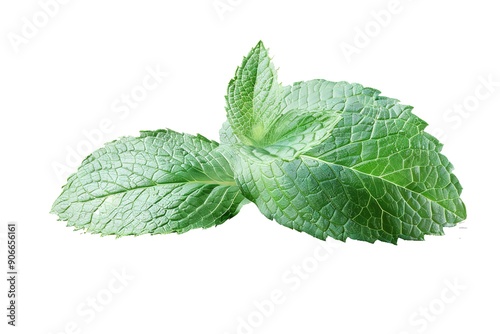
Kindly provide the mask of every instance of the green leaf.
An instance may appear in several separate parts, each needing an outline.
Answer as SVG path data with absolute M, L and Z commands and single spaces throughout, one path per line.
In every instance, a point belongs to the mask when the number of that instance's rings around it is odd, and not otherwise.
M 299 83 L 284 89 L 288 92 L 282 107 L 283 111 L 301 109 L 342 110 L 342 118 L 333 130 L 332 135 L 321 144 L 290 162 L 252 147 L 239 147 L 239 157 L 235 162 L 235 177 L 244 195 L 256 203 L 263 214 L 283 225 L 323 239 L 329 236 L 341 240 L 349 238 L 371 242 L 378 240 L 394 243 L 399 239 L 422 240 L 426 234 L 443 235 L 443 227 L 454 225 L 466 218 L 465 208 L 460 198 L 461 186 L 452 172 L 452 165 L 440 152 L 441 146 L 436 139 L 423 131 L 427 124 L 411 113 L 411 107 L 398 104 L 397 100 L 381 97 L 378 91 L 344 83 L 329 83 L 322 80 L 305 83 Z
M 242 205 L 246 202 L 235 183 L 232 171 L 225 156 L 219 149 L 218 144 L 199 135 L 193 136 L 168 130 L 143 131 L 138 138 L 128 137 L 109 143 L 86 158 L 76 173 L 70 176 L 62 192 L 53 205 L 52 212 L 58 214 L 60 220 L 67 221 L 69 226 L 95 233 L 120 236 L 129 235 L 169 233 L 173 232 L 182 233 L 195 228 L 206 228 L 220 224 L 237 214 Z
M 226 108 L 228 120 L 234 133 L 240 140 L 243 144 L 259 146 L 266 134 L 269 130 L 271 125 L 279 115 L 279 106 L 281 102 L 280 95 L 280 85 L 277 80 L 277 74 L 266 49 L 260 41 L 243 60 L 242 64 L 237 70 L 234 78 L 230 81 L 226 98 L 227 104 Z

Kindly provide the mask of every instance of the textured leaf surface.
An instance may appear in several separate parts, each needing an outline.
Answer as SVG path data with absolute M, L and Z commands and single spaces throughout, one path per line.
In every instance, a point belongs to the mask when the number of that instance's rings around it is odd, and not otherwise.
M 222 125 L 221 129 L 219 131 L 220 140 L 221 144 L 229 144 L 229 145 L 233 144 L 237 144 L 239 143 L 239 139 L 235 136 L 232 130 L 231 126 L 228 121 L 225 121 Z
M 322 143 L 325 139 L 329 138 L 335 125 L 340 121 L 340 117 L 338 113 L 327 111 L 312 112 L 299 110 L 293 110 L 281 115 L 272 126 L 270 130 L 265 137 L 264 142 L 273 143 L 262 147 L 267 151 L 286 160 L 290 160 Z
M 280 93 L 280 85 L 277 80 L 277 74 L 266 49 L 260 41 L 256 47 L 251 50 L 248 56 L 244 58 L 242 64 L 237 70 L 234 78 L 230 81 L 226 98 L 227 102 L 227 107 L 226 107 L 228 120 L 235 134 L 244 144 L 260 146 L 262 140 L 272 124 L 279 115 Z
M 285 113 L 291 110 L 305 110 L 314 111 L 321 110 L 348 111 L 358 111 L 364 106 L 372 104 L 375 100 L 380 98 L 378 90 L 372 88 L 364 87 L 360 84 L 344 82 L 333 82 L 319 79 L 314 80 L 298 82 L 282 88 L 281 112 Z
M 181 233 L 194 228 L 205 228 L 220 224 L 237 214 L 245 200 L 235 184 L 232 171 L 227 160 L 218 148 L 218 144 L 201 136 L 192 136 L 168 130 L 142 132 L 139 138 L 128 137 L 109 143 L 85 159 L 77 172 L 70 177 L 61 194 L 54 204 L 52 210 L 63 220 L 67 221 L 69 226 L 105 235 L 137 235 L 147 233 L 153 234 L 174 232 Z
M 300 154 L 308 151 L 318 145 L 331 136 L 332 130 L 341 118 L 339 114 L 331 111 L 319 112 L 313 112 L 298 110 L 292 110 L 280 116 L 271 126 L 269 131 L 262 141 L 271 144 L 259 146 L 264 150 L 271 154 L 286 160 L 291 160 L 295 158 Z M 225 144 L 238 144 L 239 142 L 233 134 L 229 123 L 225 122 L 220 132 L 221 142 Z
M 360 86 L 343 83 L 330 83 L 320 79 L 285 87 L 286 97 L 281 108 L 285 112 L 298 109 L 342 111 L 342 119 L 333 130 L 332 135 L 321 144 L 292 161 L 285 161 L 260 150 L 247 147 L 240 148 L 240 157 L 235 164 L 235 175 L 244 195 L 256 203 L 263 214 L 281 224 L 323 239 L 329 236 L 341 240 L 349 238 L 373 242 L 377 240 L 396 243 L 398 238 L 414 240 L 422 240 L 426 234 L 441 235 L 445 226 L 453 226 L 466 217 L 465 207 L 460 199 L 461 186 L 451 172 L 452 166 L 440 152 L 441 146 L 435 138 L 422 131 L 427 124 L 411 113 L 411 107 L 399 104 L 397 100 L 381 97 L 378 91 Z

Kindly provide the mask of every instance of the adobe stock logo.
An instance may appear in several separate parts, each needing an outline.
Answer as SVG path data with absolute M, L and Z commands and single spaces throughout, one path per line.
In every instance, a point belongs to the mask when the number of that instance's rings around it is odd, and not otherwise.
M 109 108 L 112 113 L 107 113 L 91 128 L 83 129 L 81 133 L 81 138 L 75 145 L 65 145 L 65 158 L 51 162 L 51 166 L 59 182 L 64 181 L 70 174 L 74 172 L 81 163 L 83 159 L 104 144 L 109 134 L 113 132 L 116 127 L 130 117 L 152 93 L 160 87 L 165 81 L 169 73 L 163 70 L 159 64 L 155 66 L 146 66 L 144 70 L 145 73 L 141 81 L 134 85 L 127 91 L 121 94 L 112 101 Z
M 408 318 L 408 322 L 411 327 L 407 330 L 399 332 L 398 334 L 406 334 L 423 333 L 434 323 L 444 316 L 452 304 L 456 303 L 463 292 L 467 290 L 467 286 L 465 285 L 456 278 L 452 280 L 446 279 L 443 282 L 444 287 L 440 291 L 438 295 L 433 298 L 425 305 L 419 307 L 417 311 L 413 312 Z
M 68 4 L 70 0 L 40 0 L 38 3 L 40 9 L 33 13 L 30 18 L 24 16 L 21 18 L 22 24 L 19 33 L 13 32 L 8 32 L 7 37 L 15 53 L 19 53 L 21 46 L 27 44 L 38 35 L 41 30 L 48 25 L 50 21 L 58 15 L 62 5 Z
M 369 46 L 371 44 L 372 40 L 379 36 L 383 30 L 387 28 L 392 22 L 394 17 L 402 12 L 404 8 L 400 0 L 392 0 L 387 3 L 387 8 L 376 11 L 371 11 L 370 14 L 371 19 L 365 23 L 362 27 L 358 26 L 354 27 L 354 35 L 352 38 L 352 42 L 341 42 L 339 46 L 347 62 L 351 64 L 353 56 L 361 54 L 362 50 Z M 411 0 L 406 0 L 406 2 L 413 1 Z
M 86 297 L 85 300 L 77 304 L 74 316 L 66 322 L 60 325 L 60 328 L 55 331 L 52 331 L 47 334 L 80 334 L 87 333 L 85 328 L 98 319 L 100 314 L 104 313 L 108 309 L 112 307 L 113 301 L 120 298 L 119 295 L 124 294 L 130 284 L 134 281 L 135 277 L 129 274 L 125 268 L 122 268 L 121 271 L 115 270 L 110 271 L 111 277 L 100 289 Z
M 279 308 L 279 306 L 283 304 L 310 279 L 318 272 L 322 264 L 333 258 L 335 253 L 339 250 L 340 242 L 329 237 L 326 241 L 320 241 L 311 253 L 306 255 L 302 260 L 294 264 L 282 273 L 281 278 L 280 286 L 273 289 L 266 295 L 270 296 L 264 299 L 254 300 L 251 311 L 246 314 L 237 317 L 237 323 L 235 328 L 230 332 L 226 332 L 223 334 L 253 334 L 257 332 L 259 328 L 263 326 L 269 318 L 271 318 Z
M 242 0 L 216 0 L 214 1 L 213 1 L 212 5 L 220 20 L 222 21 L 226 18 L 226 13 L 231 12 L 232 12 L 244 1 Z
M 426 130 L 428 132 L 437 138 L 443 143 L 447 142 L 451 131 L 456 130 L 463 126 L 466 121 L 473 117 L 475 113 L 479 113 L 489 99 L 493 98 L 497 95 L 500 88 L 500 81 L 491 73 L 486 76 L 482 75 L 478 76 L 476 86 L 470 92 L 448 107 L 442 114 L 441 121 L 441 125 L 435 125 Z

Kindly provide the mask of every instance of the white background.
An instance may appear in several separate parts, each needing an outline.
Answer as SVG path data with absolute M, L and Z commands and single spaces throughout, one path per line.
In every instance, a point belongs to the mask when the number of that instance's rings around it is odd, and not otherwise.
M 44 23 L 39 1 L 3 1 L 0 5 L 0 99 L 1 171 L 0 176 L 1 268 L 6 268 L 5 225 L 12 220 L 19 225 L 19 294 L 18 327 L 13 330 L 6 325 L 6 280 L 0 284 L 1 332 L 15 333 L 306 333 L 445 333 L 497 332 L 500 294 L 498 286 L 499 223 L 497 214 L 499 181 L 497 163 L 500 95 L 499 42 L 500 21 L 494 1 L 402 1 L 384 22 L 378 24 L 373 13 L 393 9 L 389 1 L 303 1 L 221 0 L 219 6 L 227 5 L 225 12 L 217 11 L 212 0 L 194 1 L 69 1 Z M 85 131 L 95 134 L 92 149 L 123 135 L 137 135 L 139 130 L 168 128 L 218 139 L 218 128 L 225 118 L 224 99 L 227 84 L 242 58 L 261 39 L 273 55 L 282 83 L 318 78 L 356 82 L 382 90 L 383 94 L 415 106 L 415 111 L 445 143 L 444 152 L 455 166 L 455 172 L 464 187 L 463 195 L 469 218 L 459 227 L 448 229 L 443 237 L 427 237 L 425 242 L 400 241 L 398 246 L 382 243 L 332 242 L 332 255 L 317 247 L 326 244 L 305 234 L 292 231 L 264 218 L 253 204 L 245 206 L 239 215 L 219 227 L 176 235 L 126 237 L 118 239 L 75 232 L 47 212 L 72 168 L 56 173 L 55 166 L 67 165 L 70 151 L 86 146 Z M 132 93 L 148 74 L 147 67 L 169 73 L 128 115 L 113 112 L 122 95 Z M 269 307 L 265 315 L 254 305 L 270 298 L 274 290 L 282 291 L 281 303 Z M 42 26 L 26 38 L 26 20 Z M 112 129 L 98 136 L 101 120 L 109 119 Z M 124 284 L 114 280 L 114 273 L 125 271 L 129 278 Z M 348 44 L 358 49 L 349 58 L 341 49 Z M 310 273 L 301 277 L 290 271 L 294 265 Z M 86 304 L 96 297 L 100 312 Z M 486 87 L 483 80 L 493 80 L 497 85 Z M 364 39 L 359 32 L 366 30 L 371 35 Z M 458 284 L 458 291 L 449 290 L 449 285 Z

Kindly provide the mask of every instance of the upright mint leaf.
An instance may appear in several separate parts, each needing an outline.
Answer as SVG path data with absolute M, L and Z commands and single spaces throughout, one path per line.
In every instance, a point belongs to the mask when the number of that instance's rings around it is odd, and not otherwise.
M 244 59 L 242 64 L 237 70 L 234 78 L 230 81 L 226 98 L 227 104 L 226 108 L 228 120 L 231 125 L 232 129 L 241 142 L 248 145 L 260 146 L 264 137 L 269 130 L 271 125 L 279 115 L 280 93 L 280 85 L 277 80 L 277 76 L 276 71 L 266 50 L 262 42 L 259 42 Z
M 288 89 L 288 98 L 282 107 L 284 111 L 302 108 L 342 110 L 342 119 L 334 129 L 330 138 L 308 152 L 289 162 L 249 147 L 239 148 L 240 155 L 235 164 L 235 175 L 244 195 L 256 203 L 263 214 L 281 224 L 325 240 L 328 236 L 341 240 L 349 238 L 373 242 L 377 240 L 396 243 L 398 239 L 422 240 L 426 234 L 442 235 L 444 226 L 452 226 L 464 219 L 466 215 L 465 208 L 459 197 L 462 189 L 456 178 L 451 172 L 452 166 L 440 152 L 441 146 L 437 140 L 423 131 L 427 124 L 411 113 L 411 107 L 398 104 L 397 100 L 380 97 L 378 91 L 344 83 L 328 83 L 321 80 L 307 83 L 298 83 Z
M 218 150 L 218 144 L 199 135 L 193 136 L 168 130 L 143 131 L 138 138 L 128 137 L 109 143 L 85 159 L 77 172 L 70 177 L 61 194 L 53 205 L 52 212 L 58 214 L 60 219 L 67 221 L 69 226 L 104 235 L 137 235 L 147 233 L 153 234 L 177 232 L 182 233 L 195 228 L 206 228 L 220 224 L 237 214 L 240 208 L 246 202 L 235 183 L 232 171 L 225 156 Z

